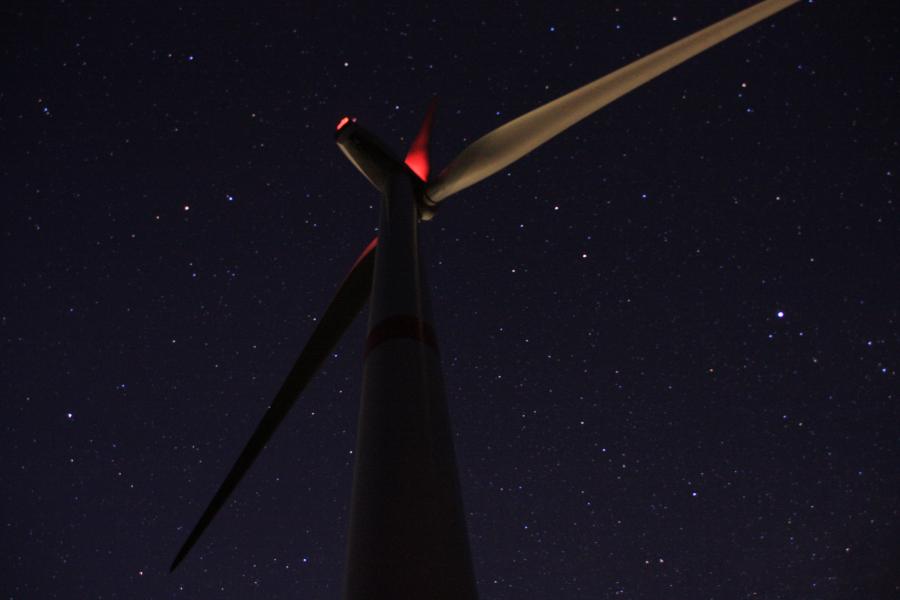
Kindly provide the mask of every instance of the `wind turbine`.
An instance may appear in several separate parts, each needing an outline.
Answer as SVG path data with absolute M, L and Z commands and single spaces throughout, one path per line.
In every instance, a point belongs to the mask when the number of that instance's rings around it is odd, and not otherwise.
M 348 600 L 393 598 L 468 599 L 477 598 L 440 365 L 436 333 L 431 325 L 430 301 L 418 252 L 418 222 L 432 220 L 441 201 L 502 169 L 561 132 L 630 91 L 727 38 L 793 4 L 799 0 L 765 0 L 500 126 L 467 147 L 435 178 L 429 178 L 428 144 L 434 115 L 433 101 L 404 161 L 352 118 L 344 117 L 337 125 L 336 144 L 382 195 L 378 237 L 367 245 L 348 273 L 251 438 L 172 563 L 171 571 L 179 565 L 216 515 L 318 369 L 366 302 L 370 302 L 351 506 L 344 597 Z

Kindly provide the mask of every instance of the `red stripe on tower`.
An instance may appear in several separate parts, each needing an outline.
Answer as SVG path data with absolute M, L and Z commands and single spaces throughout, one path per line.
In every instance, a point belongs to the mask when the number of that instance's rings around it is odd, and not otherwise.
M 364 360 L 377 347 L 386 342 L 395 339 L 409 339 L 417 341 L 438 351 L 437 339 L 433 328 L 426 322 L 413 315 L 395 315 L 385 319 L 372 328 L 366 340 L 364 355 Z

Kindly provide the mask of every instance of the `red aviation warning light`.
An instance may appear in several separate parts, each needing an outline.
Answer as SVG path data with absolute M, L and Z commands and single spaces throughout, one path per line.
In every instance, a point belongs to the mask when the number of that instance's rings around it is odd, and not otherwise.
M 344 116 L 337 124 L 336 131 L 339 131 L 350 122 L 357 122 L 355 117 Z

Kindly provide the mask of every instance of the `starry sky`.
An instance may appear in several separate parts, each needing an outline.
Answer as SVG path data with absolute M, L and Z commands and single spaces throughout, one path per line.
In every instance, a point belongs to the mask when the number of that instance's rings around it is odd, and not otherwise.
M 747 0 L 594 2 L 414 3 L 237 2 L 13 3 L 0 11 L 3 292 L 0 304 L 2 594 L 10 598 L 338 598 L 342 583 L 365 319 L 358 319 L 202 540 L 173 575 L 167 567 L 262 415 L 351 263 L 375 233 L 379 197 L 333 144 L 334 126 L 349 113 L 403 155 L 432 95 L 440 98 L 431 151 L 438 170 L 470 142 L 508 120 L 750 4 Z M 479 592 L 484 599 L 543 598 L 810 599 L 894 597 L 900 585 L 898 243 L 898 18 L 880 1 L 808 2 L 793 6 L 613 103 L 497 175 L 452 197 L 422 231 Z

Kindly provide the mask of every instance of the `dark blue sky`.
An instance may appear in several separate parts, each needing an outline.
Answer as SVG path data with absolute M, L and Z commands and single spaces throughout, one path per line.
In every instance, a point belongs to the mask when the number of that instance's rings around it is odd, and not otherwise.
M 433 95 L 440 101 L 433 137 L 434 166 L 439 169 L 468 143 L 507 120 L 750 4 L 729 1 L 361 5 L 343 3 L 26 3 L 2 9 L 0 108 L 3 270 L 2 329 L 2 593 L 11 598 L 337 598 L 341 591 L 365 319 L 360 317 L 199 545 L 174 575 L 166 572 L 173 556 L 252 431 L 352 261 L 374 234 L 379 198 L 333 144 L 334 125 L 348 112 L 402 154 Z M 478 585 L 481 598 L 888 598 L 899 586 L 898 509 L 898 112 L 897 17 L 880 2 L 804 2 L 739 35 L 619 100 L 502 172 L 449 200 L 422 230 Z

